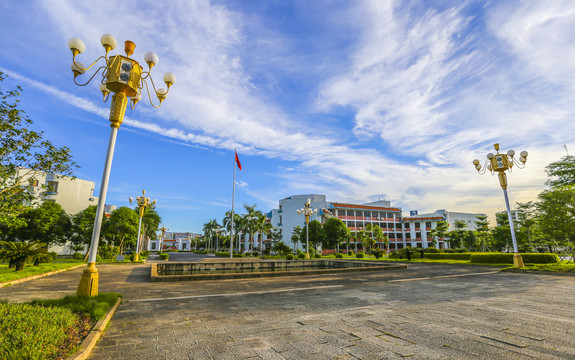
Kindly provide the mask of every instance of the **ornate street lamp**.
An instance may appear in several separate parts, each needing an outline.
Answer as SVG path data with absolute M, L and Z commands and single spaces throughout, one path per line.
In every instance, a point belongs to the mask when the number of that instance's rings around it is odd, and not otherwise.
M 142 220 L 144 213 L 146 207 L 156 204 L 157 200 L 155 198 L 152 202 L 149 197 L 145 197 L 145 190 L 142 191 L 142 196 L 137 197 L 134 202 L 133 196 L 129 198 L 130 204 L 137 203 L 139 210 L 139 220 L 138 233 L 136 250 L 135 254 L 134 261 L 139 261 L 140 243 L 141 226 Z
M 307 203 L 306 203 L 304 208 L 297 210 L 297 213 L 301 215 L 301 214 L 305 215 L 306 229 L 306 258 L 308 259 L 310 258 L 309 251 L 309 226 L 310 218 L 313 214 L 317 214 L 317 209 L 311 209 L 311 199 L 308 198 Z
M 160 243 L 159 252 L 161 253 L 163 250 L 163 242 L 164 236 L 166 231 L 169 231 L 169 228 L 166 228 L 163 223 L 162 226 L 159 230 L 161 231 L 160 239 Z
M 165 73 L 163 79 L 168 89 L 156 89 L 150 74 L 152 67 L 158 63 L 158 56 L 152 52 L 147 52 L 144 57 L 145 61 L 148 65 L 148 70 L 144 71 L 138 62 L 130 58 L 134 51 L 136 45 L 131 41 L 125 41 L 125 49 L 126 56 L 120 55 L 108 56 L 109 52 L 116 48 L 117 42 L 111 34 L 105 34 L 100 39 L 105 51 L 105 55 L 99 57 L 93 63 L 86 67 L 81 62 L 76 60 L 76 56 L 85 50 L 85 46 L 82 40 L 75 38 L 69 40 L 68 45 L 73 54 L 73 61 L 71 67 L 74 74 L 74 83 L 80 86 L 86 86 L 102 69 L 102 72 L 98 78 L 104 101 L 108 99 L 111 91 L 113 93 L 111 103 L 110 115 L 111 131 L 102 179 L 89 253 L 88 266 L 84 271 L 76 294 L 83 296 L 96 296 L 98 292 L 98 271 L 95 266 L 104 207 L 117 133 L 120 126 L 122 124 L 129 97 L 131 106 L 132 110 L 141 99 L 142 90 L 145 86 L 148 97 L 153 107 L 158 108 L 167 95 L 170 88 L 175 82 L 175 76 L 171 73 Z M 76 78 L 101 60 L 104 59 L 104 64 L 98 68 L 86 83 L 78 83 Z M 150 82 L 152 89 L 159 101 L 158 105 L 153 104 L 147 80 Z
M 496 154 L 488 153 L 486 162 L 482 168 L 479 160 L 475 159 L 473 163 L 477 171 L 482 175 L 488 170 L 493 174 L 497 171 L 500 184 L 503 190 L 505 199 L 509 222 L 514 252 L 514 268 L 524 267 L 523 261 L 518 251 L 513 222 L 507 191 L 507 178 L 506 171 L 511 172 L 514 165 L 521 169 L 525 167 L 526 159 L 527 161 L 528 151 L 521 151 L 519 160 L 514 158 L 515 152 L 514 150 L 510 150 L 505 154 L 499 154 L 499 144 L 494 144 L 494 147 L 497 152 Z

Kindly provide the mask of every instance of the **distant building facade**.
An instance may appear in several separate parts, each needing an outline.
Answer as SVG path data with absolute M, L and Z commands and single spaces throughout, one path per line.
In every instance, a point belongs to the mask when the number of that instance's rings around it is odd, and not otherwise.
M 403 217 L 401 208 L 391 206 L 390 201 L 383 200 L 362 204 L 331 202 L 327 201 L 325 195 L 315 194 L 295 195 L 279 200 L 279 208 L 272 210 L 269 214 L 272 225 L 281 231 L 281 239 L 286 245 L 294 246 L 291 240 L 292 232 L 296 226 L 305 227 L 305 216 L 297 214 L 297 210 L 303 208 L 309 198 L 312 209 L 317 209 L 317 214 L 312 215 L 310 221 L 317 220 L 324 223 L 332 216 L 343 221 L 353 234 L 356 231 L 368 231 L 368 225 L 380 227 L 389 240 L 389 247 L 391 251 L 403 248 L 407 246 L 428 248 L 432 243 L 431 230 L 435 228 L 440 221 L 447 221 L 449 230 L 454 230 L 454 223 L 459 220 L 464 221 L 468 230 L 475 230 L 475 222 L 481 213 L 467 213 L 438 210 L 433 213 L 419 214 L 413 210 L 409 216 Z M 363 245 L 353 238 L 349 243 L 350 249 L 357 250 Z M 440 241 L 436 246 L 443 248 L 449 248 L 447 243 Z M 376 243 L 376 247 L 384 248 L 384 243 Z M 295 244 L 295 250 L 300 245 Z
M 169 250 L 188 251 L 196 249 L 197 242 L 201 234 L 199 234 L 188 232 L 166 232 L 161 243 L 163 250 Z M 160 238 L 155 240 L 149 240 L 147 245 L 143 247 L 150 251 L 158 251 L 160 248 Z

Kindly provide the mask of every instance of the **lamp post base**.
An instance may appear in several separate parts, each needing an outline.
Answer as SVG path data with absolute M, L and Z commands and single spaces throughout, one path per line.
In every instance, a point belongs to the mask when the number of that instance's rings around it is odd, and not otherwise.
M 97 269 L 94 263 L 88 263 L 88 267 L 83 271 L 79 286 L 78 285 L 77 294 L 79 296 L 86 296 L 93 297 L 98 295 L 98 284 L 99 274 Z
M 520 268 L 524 267 L 523 259 L 519 253 L 514 253 L 513 261 L 514 263 L 514 267 L 516 268 Z
M 307 259 L 311 258 L 310 257 L 309 253 L 306 253 L 305 258 Z

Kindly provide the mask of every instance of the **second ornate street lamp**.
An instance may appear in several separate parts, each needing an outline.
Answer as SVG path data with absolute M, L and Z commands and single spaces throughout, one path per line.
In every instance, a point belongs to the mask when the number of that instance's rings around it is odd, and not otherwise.
M 309 226 L 310 218 L 314 213 L 317 214 L 317 209 L 311 209 L 311 199 L 308 198 L 304 208 L 297 210 L 297 213 L 305 215 L 306 229 L 306 259 L 310 259 L 309 250 Z
M 145 208 L 151 205 L 156 205 L 157 200 L 150 201 L 150 197 L 145 197 L 145 190 L 142 191 L 142 196 L 137 197 L 135 200 L 138 206 L 139 210 L 139 220 L 138 233 L 136 249 L 134 261 L 139 261 L 139 252 L 141 227 L 142 219 L 144 214 Z M 135 201 L 131 196 L 129 199 L 130 205 Z
M 488 169 L 492 174 L 497 171 L 500 184 L 503 190 L 508 216 L 514 251 L 514 268 L 525 267 L 522 258 L 518 251 L 513 222 L 507 191 L 507 180 L 506 171 L 511 172 L 514 165 L 521 169 L 524 168 L 527 159 L 528 153 L 527 151 L 521 151 L 519 161 L 514 158 L 515 152 L 514 150 L 510 150 L 505 154 L 499 154 L 499 144 L 494 144 L 494 147 L 497 152 L 496 154 L 488 153 L 485 165 L 482 167 L 479 160 L 475 159 L 473 163 L 476 169 L 480 174 L 484 174 Z
M 159 252 L 161 253 L 163 250 L 163 241 L 165 233 L 165 232 L 169 230 L 169 228 L 165 228 L 164 224 L 161 225 L 163 226 L 159 229 L 161 232 L 160 239 L 160 243 Z
M 105 101 L 109 98 L 110 92 L 113 92 L 109 119 L 111 124 L 111 131 L 102 179 L 89 253 L 88 268 L 83 272 L 81 280 L 77 290 L 77 295 L 86 296 L 98 296 L 98 272 L 95 266 L 102 220 L 117 132 L 123 120 L 129 97 L 131 101 L 131 108 L 134 109 L 136 105 L 141 99 L 142 90 L 145 85 L 151 105 L 158 108 L 166 97 L 170 88 L 175 82 L 175 76 L 171 73 L 165 73 L 163 78 L 168 90 L 156 89 L 150 74 L 152 67 L 158 63 L 158 56 L 152 52 L 147 52 L 144 57 L 145 61 L 148 65 L 148 70 L 144 71 L 138 62 L 130 58 L 135 49 L 135 44 L 131 41 L 125 41 L 125 49 L 126 56 L 118 55 L 108 57 L 109 52 L 116 48 L 117 42 L 111 34 L 104 34 L 100 40 L 105 50 L 105 55 L 99 57 L 90 65 L 86 67 L 80 62 L 76 60 L 76 56 L 85 50 L 85 46 L 82 40 L 75 38 L 69 40 L 68 45 L 73 55 L 72 70 L 74 74 L 74 83 L 80 86 L 85 86 L 102 70 L 101 76 L 98 80 Z M 100 66 L 87 82 L 82 84 L 77 82 L 76 78 L 101 60 L 104 59 L 104 65 Z M 153 104 L 148 85 L 147 80 L 151 83 L 152 89 L 159 101 L 157 106 Z

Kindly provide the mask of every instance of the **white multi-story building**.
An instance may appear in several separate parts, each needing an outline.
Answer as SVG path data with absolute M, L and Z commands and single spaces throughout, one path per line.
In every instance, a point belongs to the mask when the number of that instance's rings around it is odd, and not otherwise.
M 95 184 L 94 182 L 66 176 L 54 174 L 48 174 L 36 171 L 33 172 L 29 169 L 20 169 L 18 175 L 22 180 L 22 184 L 33 188 L 37 198 L 42 198 L 47 201 L 53 201 L 59 204 L 65 212 L 71 215 L 75 214 L 87 208 L 88 206 L 97 204 L 98 198 L 93 195 Z
M 162 246 L 163 250 L 169 250 L 188 251 L 194 249 L 198 239 L 202 236 L 199 234 L 188 232 L 165 232 L 162 242 Z M 144 248 L 146 248 L 150 251 L 157 251 L 160 247 L 160 239 L 150 240 Z
M 486 215 L 482 213 L 471 213 L 453 212 L 443 209 L 437 210 L 433 213 L 419 214 L 412 212 L 409 217 L 403 217 L 404 246 L 419 247 L 428 248 L 432 241 L 431 230 L 437 227 L 438 222 L 443 221 L 447 222 L 449 231 L 454 230 L 455 221 L 463 221 L 466 225 L 468 230 L 475 230 L 476 226 L 477 216 Z M 438 241 L 437 247 L 441 249 L 448 248 L 449 244 L 443 241 Z

